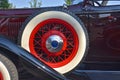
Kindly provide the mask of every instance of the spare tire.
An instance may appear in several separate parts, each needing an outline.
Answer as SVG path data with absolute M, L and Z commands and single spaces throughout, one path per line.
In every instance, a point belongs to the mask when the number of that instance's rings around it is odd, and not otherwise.
M 21 46 L 30 52 L 37 58 L 53 68 L 62 74 L 68 73 L 70 71 L 76 67 L 80 63 L 82 59 L 85 54 L 87 48 L 88 42 L 88 37 L 87 32 L 83 24 L 77 16 L 66 10 L 60 9 L 56 9 L 56 8 L 54 9 L 49 9 L 41 10 L 41 11 L 34 14 L 25 21 L 20 32 L 20 40 L 19 42 Z

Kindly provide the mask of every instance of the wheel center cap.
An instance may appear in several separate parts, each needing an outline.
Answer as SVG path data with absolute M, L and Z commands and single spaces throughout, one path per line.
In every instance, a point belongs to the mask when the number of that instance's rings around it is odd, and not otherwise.
M 56 35 L 51 35 L 51 37 L 50 35 L 46 41 L 46 47 L 48 50 L 49 51 L 53 53 L 57 52 L 61 50 L 63 45 L 63 40 L 60 36 Z
M 55 40 L 51 42 L 51 46 L 54 48 L 57 48 L 59 46 L 59 42 L 56 40 Z

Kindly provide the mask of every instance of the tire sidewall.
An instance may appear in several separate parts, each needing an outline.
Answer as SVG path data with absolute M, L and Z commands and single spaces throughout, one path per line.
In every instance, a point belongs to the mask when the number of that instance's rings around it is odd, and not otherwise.
M 78 45 L 79 45 L 79 47 L 76 55 L 71 62 L 66 65 L 59 68 L 54 68 L 54 69 L 63 74 L 67 73 L 77 66 L 82 60 L 85 55 L 86 51 L 86 50 L 88 47 L 88 35 L 86 30 L 83 24 L 79 18 L 72 13 L 66 10 L 60 9 L 46 9 L 44 10 L 43 10 L 34 14 L 26 20 L 22 27 L 20 32 L 19 43 L 21 46 L 30 52 L 29 47 L 29 39 L 32 32 L 37 25 L 38 24 L 43 21 L 48 19 L 55 18 L 61 19 L 67 22 L 72 25 L 76 32 L 78 36 L 79 40 L 80 41 Z M 26 35 L 27 33 L 27 37 Z
M 4 63 L 5 62 L 0 61 L 0 71 L 2 75 L 2 76 L 4 79 L 5 80 L 11 80 L 10 74 L 7 68 Z
M 18 75 L 17 70 L 15 66 L 12 62 L 11 60 L 10 60 L 5 56 L 1 54 L 0 55 L 0 71 L 2 75 L 4 80 L 18 80 Z

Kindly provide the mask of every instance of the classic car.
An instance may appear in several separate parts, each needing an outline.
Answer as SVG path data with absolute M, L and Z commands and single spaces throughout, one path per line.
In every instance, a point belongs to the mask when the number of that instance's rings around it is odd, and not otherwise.
M 22 74 L 20 69 L 23 68 L 34 75 L 44 80 L 69 80 L 65 76 L 69 74 L 76 69 L 85 70 L 100 70 L 119 71 L 120 69 L 120 32 L 120 1 L 103 0 L 99 1 L 100 0 L 78 0 L 80 1 L 76 4 L 68 6 L 67 5 L 52 7 L 35 8 L 27 9 L 1 9 L 0 12 L 0 68 L 0 80 L 20 80 L 20 75 L 18 74 Z

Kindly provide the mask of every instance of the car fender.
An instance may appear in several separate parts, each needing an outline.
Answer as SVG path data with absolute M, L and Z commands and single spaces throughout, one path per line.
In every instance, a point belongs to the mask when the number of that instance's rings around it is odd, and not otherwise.
M 23 60 L 26 64 L 27 65 L 29 66 L 26 68 L 31 68 L 31 65 L 33 70 L 34 68 L 34 72 L 39 75 L 40 78 L 47 80 L 51 79 L 52 80 L 52 79 L 55 80 L 69 80 L 67 78 L 56 71 L 50 67 L 48 66 L 44 63 L 33 56 L 27 51 L 21 47 L 14 43 L 8 39 L 2 36 L 0 36 L 0 49 L 2 49 L 12 52 L 12 54 L 16 55 L 17 56 Z M 5 53 L 5 55 L 9 55 L 9 53 Z

